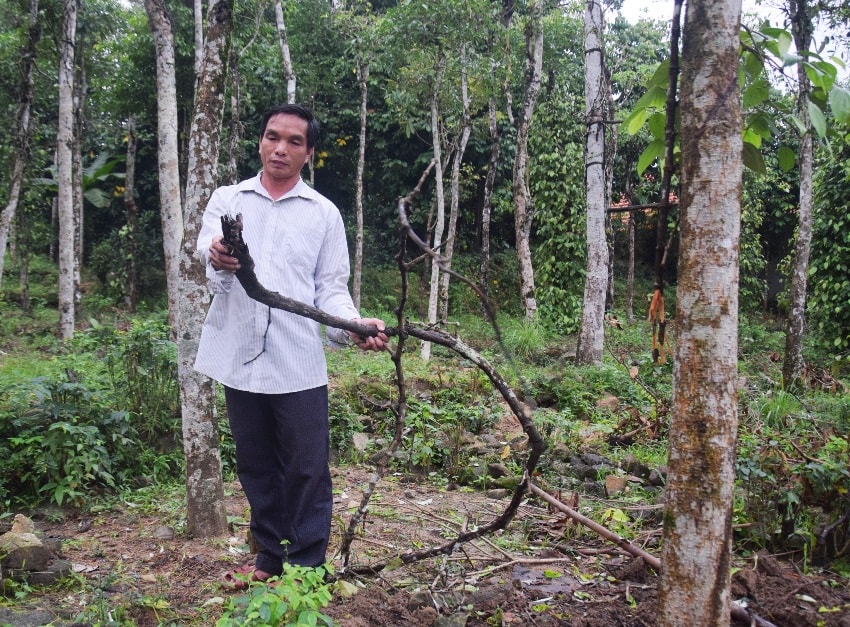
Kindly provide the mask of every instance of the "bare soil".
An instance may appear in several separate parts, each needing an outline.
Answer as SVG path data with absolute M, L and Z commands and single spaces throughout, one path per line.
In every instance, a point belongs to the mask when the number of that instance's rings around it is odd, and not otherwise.
M 639 560 L 623 553 L 530 498 L 506 531 L 468 543 L 452 553 L 354 580 L 361 589 L 351 597 L 336 596 L 324 611 L 343 627 L 379 626 L 496 625 L 648 626 L 655 624 L 657 576 Z M 37 529 L 53 540 L 61 557 L 72 563 L 76 575 L 48 588 L 33 586 L 26 598 L 6 609 L 50 612 L 57 625 L 74 624 L 74 618 L 85 614 L 89 620 L 76 624 L 100 624 L 121 614 L 129 625 L 212 625 L 221 611 L 221 599 L 236 593 L 222 590 L 220 575 L 250 559 L 245 537 L 248 506 L 238 483 L 228 486 L 227 511 L 234 521 L 232 538 L 213 540 L 189 539 L 178 531 L 169 539 L 168 519 L 180 520 L 180 513 L 148 514 L 129 504 L 124 509 L 87 517 L 69 516 L 59 522 L 36 519 Z M 413 477 L 393 476 L 380 481 L 365 523 L 352 547 L 350 568 L 385 562 L 398 554 L 441 544 L 463 530 L 487 523 L 504 510 L 508 500 L 504 494 L 445 490 Z M 847 583 L 825 571 L 806 574 L 770 555 L 762 554 L 740 561 L 733 578 L 733 596 L 760 617 L 778 626 L 850 626 L 850 590 Z M 334 469 L 336 521 L 329 558 L 360 499 L 370 473 L 364 468 Z M 656 552 L 661 529 L 648 532 L 638 540 L 648 552 Z M 342 564 L 336 555 L 331 562 L 339 572 Z M 102 623 L 91 620 L 94 614 L 105 617 Z

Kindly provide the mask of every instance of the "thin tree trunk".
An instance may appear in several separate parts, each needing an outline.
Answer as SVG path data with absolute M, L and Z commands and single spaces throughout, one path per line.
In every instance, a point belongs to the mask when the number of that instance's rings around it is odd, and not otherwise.
M 282 5 L 282 0 L 274 0 L 276 24 L 277 26 L 282 57 L 284 73 L 287 89 L 287 103 L 294 103 L 296 96 L 296 76 L 293 68 L 287 36 Z
M 497 121 L 496 97 L 491 96 L 488 103 L 488 123 L 491 145 L 491 149 L 484 186 L 481 219 L 481 254 L 480 261 L 481 287 L 485 295 L 489 295 L 490 254 L 490 230 L 492 211 L 492 197 L 500 155 L 500 139 Z
M 28 40 L 22 53 L 21 68 L 21 81 L 19 91 L 20 103 L 17 118 L 16 152 L 12 170 L 8 203 L 0 215 L 0 283 L 1 285 L 8 237 L 16 213 L 20 198 L 23 176 L 30 154 L 29 142 L 31 135 L 31 111 L 34 98 L 33 73 L 41 31 L 38 19 L 38 0 L 31 0 L 28 27 Z
M 179 297 L 179 263 L 180 245 L 183 234 L 182 209 L 179 168 L 178 137 L 178 116 L 173 32 L 164 0 L 145 0 L 145 7 L 153 36 L 156 53 L 158 172 L 161 217 L 166 278 L 169 319 L 173 339 L 177 324 Z
M 448 292 L 451 275 L 450 276 L 457 225 L 460 195 L 460 174 L 462 161 L 471 133 L 472 124 L 470 112 L 470 101 L 468 87 L 466 52 L 465 45 L 461 50 L 461 90 L 463 109 L 462 128 L 459 143 L 452 162 L 450 210 L 445 250 L 443 256 L 443 269 L 439 300 L 442 320 L 447 320 L 449 299 Z
M 604 27 L 601 7 L 598 0 L 586 0 L 584 20 L 585 54 L 585 94 L 587 131 L 585 171 L 586 177 L 586 219 L 587 265 L 584 290 L 581 327 L 575 361 L 580 364 L 601 364 L 604 344 L 604 316 L 608 277 L 609 254 L 605 228 L 606 206 L 605 147 L 606 142 L 604 72 L 602 38 Z
M 616 124 L 606 125 L 605 144 L 605 200 L 604 207 L 610 207 L 612 203 L 613 191 L 613 174 L 617 151 L 617 140 L 618 128 Z M 606 239 L 608 246 L 608 290 L 606 302 L 606 310 L 613 309 L 615 301 L 615 290 L 614 273 L 615 245 L 612 215 L 603 208 Z M 603 65 L 603 86 L 606 104 L 604 115 L 606 120 L 613 120 L 616 116 L 616 104 L 613 97 L 609 69 Z
M 668 478 L 665 494 L 664 534 L 659 592 L 658 627 L 689 625 L 729 625 L 731 604 L 732 504 L 734 495 L 736 438 L 737 434 L 738 276 L 742 178 L 742 117 L 737 77 L 741 0 L 689 0 L 685 21 L 681 102 L 682 176 L 680 211 L 681 239 L 678 273 L 674 375 Z
M 79 316 L 80 312 L 82 296 L 81 291 L 82 287 L 81 270 L 83 262 L 84 248 L 84 220 L 85 222 L 83 187 L 82 140 L 84 135 L 85 121 L 84 105 L 87 93 L 87 78 L 85 65 L 84 46 L 84 31 L 79 34 L 75 47 L 75 56 L 76 78 L 74 84 L 74 134 L 72 154 L 73 158 L 73 190 L 74 218 L 74 290 L 75 316 Z
M 364 232 L 364 211 L 363 204 L 366 143 L 368 91 L 368 83 L 370 68 L 369 63 L 363 64 L 358 57 L 356 64 L 356 69 L 361 98 L 360 103 L 360 120 L 357 169 L 355 184 L 356 225 L 354 265 L 352 293 L 352 297 L 355 308 L 360 309 L 362 279 Z
M 214 385 L 212 380 L 194 370 L 194 363 L 200 338 L 200 333 L 209 302 L 205 270 L 195 257 L 195 249 L 204 209 L 217 184 L 216 178 L 221 128 L 223 118 L 226 72 L 232 28 L 232 7 L 229 0 L 214 0 L 209 6 L 202 70 L 196 101 L 196 109 L 190 132 L 184 222 L 184 234 L 180 255 L 180 306 L 178 320 L 177 346 L 184 447 L 187 476 L 187 509 L 188 531 L 193 537 L 212 537 L 226 534 L 227 524 L 224 503 Z
M 124 301 L 128 311 L 132 313 L 136 311 L 138 288 L 138 269 L 137 265 L 138 251 L 138 207 L 134 197 L 136 156 L 137 150 L 136 117 L 132 113 L 128 120 L 126 162 L 124 188 L 124 199 L 126 214 L 127 233 L 126 238 L 126 277 Z
M 193 0 L 194 51 L 195 94 L 197 94 L 198 84 L 200 80 L 203 60 L 204 36 L 204 15 L 203 0 Z
M 634 301 L 635 259 L 635 211 L 630 211 L 628 217 L 628 264 L 627 277 L 626 308 L 627 322 L 631 324 L 634 320 Z
M 530 15 L 526 31 L 526 82 L 523 106 L 517 121 L 516 152 L 513 171 L 513 195 L 515 215 L 515 228 L 517 253 L 520 271 L 520 292 L 522 304 L 526 317 L 530 319 L 535 316 L 537 309 L 533 268 L 531 254 L 530 239 L 534 211 L 528 183 L 528 138 L 532 116 L 540 90 L 542 67 L 543 45 L 542 4 L 540 0 L 535 0 L 529 4 Z
M 789 311 L 786 324 L 785 353 L 782 372 L 784 389 L 800 386 L 804 366 L 802 347 L 806 321 L 806 292 L 813 223 L 813 194 L 812 190 L 813 144 L 811 120 L 808 113 L 810 82 L 802 62 L 797 63 L 798 84 L 798 113 L 805 129 L 800 139 L 799 154 L 799 196 L 797 238 L 791 280 Z M 805 54 L 811 46 L 812 32 L 812 23 L 807 0 L 790 0 L 791 27 L 798 53 Z
M 58 281 L 59 331 L 60 337 L 64 340 L 70 339 L 74 333 L 75 304 L 74 299 L 74 247 L 73 158 L 74 118 L 73 106 L 74 86 L 74 53 L 78 7 L 77 0 L 63 0 L 63 32 L 62 36 L 59 72 L 59 105 L 57 139 L 57 196 L 59 231 L 59 276 Z
M 433 150 L 435 166 L 435 180 L 436 214 L 432 247 L 436 251 L 441 252 L 442 241 L 445 224 L 445 204 L 443 182 L 443 168 L 439 112 L 439 92 L 445 59 L 441 58 L 438 63 L 431 96 L 431 123 Z M 440 269 L 440 264 L 432 259 L 427 318 L 429 324 L 433 325 L 437 323 Z M 431 342 L 425 341 L 421 343 L 420 356 L 423 361 L 429 361 L 431 350 Z

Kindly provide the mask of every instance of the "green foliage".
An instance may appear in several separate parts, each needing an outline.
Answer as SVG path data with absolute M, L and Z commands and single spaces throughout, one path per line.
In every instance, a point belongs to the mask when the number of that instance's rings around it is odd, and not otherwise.
M 225 611 L 216 623 L 216 627 L 277 627 L 288 626 L 333 625 L 332 619 L 319 610 L 327 606 L 332 597 L 331 585 L 325 582 L 326 575 L 333 574 L 331 566 L 312 568 L 284 563 L 283 574 L 263 582 L 252 583 L 246 593 L 229 598 L 225 606 Z
M 848 127 L 843 125 L 841 140 L 833 142 L 834 151 L 824 157 L 818 165 L 815 176 L 815 202 L 812 246 L 809 270 L 809 293 L 807 305 L 811 328 L 816 330 L 815 342 L 820 351 L 828 355 L 835 368 L 835 374 L 850 371 L 850 258 L 850 204 L 848 200 L 847 187 L 850 182 L 850 135 L 847 131 Z
M 530 151 L 537 156 L 529 166 L 530 178 L 529 186 L 534 199 L 537 245 L 532 249 L 539 314 L 558 333 L 570 333 L 576 331 L 580 324 L 585 266 L 584 213 L 584 169 L 574 167 L 583 160 L 583 147 L 580 142 L 583 135 L 575 126 L 577 120 L 581 119 L 578 102 L 565 94 L 565 101 L 557 102 L 551 100 L 541 106 L 536 115 L 535 131 L 530 139 Z
M 26 377 L 24 368 L 15 375 L 0 372 L 0 486 L 0 501 L 33 502 L 45 498 L 60 504 L 71 502 L 79 506 L 87 496 L 123 486 L 164 481 L 180 475 L 182 464 L 175 348 L 168 338 L 168 327 L 161 319 L 136 320 L 126 332 L 93 322 L 85 332 L 77 334 L 68 353 L 42 363 L 37 377 Z
M 79 504 L 87 493 L 115 485 L 115 470 L 119 461 L 133 456 L 131 445 L 134 433 L 125 413 L 107 409 L 101 396 L 74 382 L 55 382 L 42 379 L 35 379 L 4 389 L 4 410 L 0 416 L 0 432 L 4 436 L 0 496 L 32 499 L 43 495 L 60 505 L 67 500 Z

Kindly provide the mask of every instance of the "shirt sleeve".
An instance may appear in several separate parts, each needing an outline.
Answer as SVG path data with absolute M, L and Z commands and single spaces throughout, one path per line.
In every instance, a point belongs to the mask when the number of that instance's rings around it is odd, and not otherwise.
M 326 232 L 316 267 L 315 276 L 316 295 L 314 305 L 330 314 L 347 320 L 358 318 L 359 314 L 353 303 L 348 287 L 350 271 L 348 250 L 344 226 L 341 216 L 334 205 L 327 215 Z M 328 327 L 327 334 L 329 341 L 338 344 L 348 344 L 348 337 L 344 330 Z

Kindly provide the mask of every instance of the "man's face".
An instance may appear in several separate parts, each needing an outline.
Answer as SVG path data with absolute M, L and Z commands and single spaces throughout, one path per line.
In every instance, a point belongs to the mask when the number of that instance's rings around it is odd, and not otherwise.
M 307 149 L 307 121 L 296 115 L 290 114 L 277 114 L 270 118 L 259 144 L 259 152 L 263 168 L 264 175 L 279 183 L 285 183 L 292 182 L 299 177 L 302 168 L 308 161 L 314 149 Z

